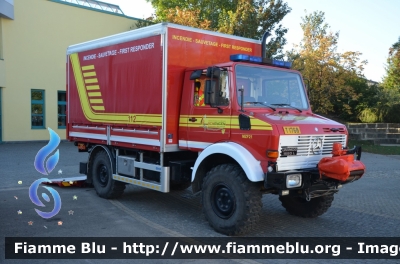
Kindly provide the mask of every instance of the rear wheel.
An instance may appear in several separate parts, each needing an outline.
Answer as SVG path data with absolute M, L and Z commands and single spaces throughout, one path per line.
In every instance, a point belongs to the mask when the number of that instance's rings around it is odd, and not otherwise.
M 319 216 L 323 214 L 328 210 L 332 203 L 334 199 L 333 194 L 327 195 L 314 198 L 309 201 L 301 197 L 281 196 L 279 198 L 283 206 L 286 210 L 290 214 L 306 218 L 314 218 Z
M 92 167 L 92 171 L 93 183 L 95 189 L 97 193 L 100 197 L 109 199 L 116 198 L 122 195 L 125 188 L 125 184 L 121 182 L 112 179 L 112 168 L 110 159 L 108 155 L 105 151 L 99 151 L 95 155 Z
M 207 173 L 203 183 L 202 192 L 203 211 L 210 225 L 218 232 L 228 235 L 239 235 L 247 232 L 254 228 L 259 219 L 262 206 L 261 199 L 261 193 L 258 185 L 249 181 L 243 171 L 239 166 L 231 164 L 223 164 L 215 167 Z

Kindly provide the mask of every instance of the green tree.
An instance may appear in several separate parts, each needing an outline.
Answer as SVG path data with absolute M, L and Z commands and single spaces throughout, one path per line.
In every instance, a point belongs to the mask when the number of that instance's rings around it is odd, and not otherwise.
M 357 115 L 352 115 L 347 117 L 346 120 L 351 121 L 358 122 L 373 123 L 379 120 L 378 112 L 376 107 L 378 98 L 381 91 L 381 88 L 378 83 L 372 82 L 366 79 L 362 78 L 355 78 L 348 81 L 353 88 L 356 94 L 358 94 L 358 100 L 350 101 L 350 106 L 354 111 Z
M 386 74 L 381 85 L 375 85 L 369 86 L 369 89 L 363 89 L 362 98 L 357 107 L 360 111 L 358 117 L 363 122 L 400 122 L 400 115 L 398 114 L 400 111 L 400 37 L 397 42 L 392 45 L 389 50 L 389 55 L 387 60 L 388 64 L 386 68 Z
M 394 89 L 399 91 L 400 93 L 400 36 L 398 40 L 398 41 L 392 45 L 392 46 L 389 50 L 389 56 L 387 60 L 388 65 L 386 68 L 386 75 L 383 80 L 383 86 L 387 89 Z
M 200 10 L 196 9 L 195 10 L 183 9 L 176 7 L 177 8 L 172 8 L 167 10 L 166 19 L 167 21 L 171 21 L 177 24 L 189 26 L 207 30 L 210 29 L 211 23 L 211 21 L 206 19 L 201 20 L 197 18 L 199 18 Z
M 339 33 L 329 31 L 330 27 L 325 21 L 324 13 L 320 11 L 316 11 L 302 18 L 301 27 L 303 31 L 303 38 L 302 42 L 287 53 L 287 57 L 293 61 L 293 67 L 301 71 L 305 79 L 309 80 L 309 92 L 311 104 L 315 112 L 323 114 L 332 114 L 346 119 L 355 114 L 355 108 L 351 103 L 357 101 L 361 95 L 353 87 L 355 83 L 361 84 L 359 79 L 363 77 L 362 73 L 364 65 L 368 62 L 359 60 L 361 53 L 352 51 L 341 53 L 337 52 L 337 48 Z
M 169 11 L 178 7 L 180 10 L 197 11 L 198 20 L 201 21 L 207 20 L 212 22 L 210 26 L 212 28 L 216 28 L 218 25 L 218 19 L 220 11 L 224 9 L 229 10 L 233 10 L 237 5 L 239 0 L 204 0 L 200 1 L 196 0 L 147 0 L 145 1 L 150 2 L 155 10 L 155 20 L 158 22 L 164 22 L 162 21 L 172 22 L 168 16 Z
M 398 114 L 400 111 L 400 37 L 397 42 L 392 45 L 389 50 L 389 55 L 387 60 L 388 64 L 386 68 L 386 75 L 383 79 L 382 85 L 378 86 L 376 90 L 376 94 L 373 98 L 375 103 L 367 108 L 366 108 L 360 113 L 363 118 L 367 117 L 367 119 L 375 115 L 375 120 L 382 122 L 400 122 L 400 115 Z
M 160 22 L 164 21 L 211 30 L 243 37 L 257 39 L 261 39 L 265 31 L 270 31 L 274 36 L 270 38 L 267 44 L 267 57 L 283 58 L 282 48 L 286 43 L 284 36 L 287 31 L 280 23 L 284 16 L 290 12 L 291 10 L 283 0 L 205 0 L 201 1 L 195 0 L 146 0 L 152 4 L 155 9 L 155 17 L 152 19 L 156 22 Z

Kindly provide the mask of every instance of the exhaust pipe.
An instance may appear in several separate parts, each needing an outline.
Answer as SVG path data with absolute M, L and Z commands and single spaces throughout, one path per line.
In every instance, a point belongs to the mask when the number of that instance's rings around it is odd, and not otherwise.
M 262 58 L 266 58 L 266 40 L 268 37 L 269 35 L 270 37 L 270 32 L 268 31 L 266 31 L 263 36 L 262 38 L 261 49 L 262 49 L 261 52 Z

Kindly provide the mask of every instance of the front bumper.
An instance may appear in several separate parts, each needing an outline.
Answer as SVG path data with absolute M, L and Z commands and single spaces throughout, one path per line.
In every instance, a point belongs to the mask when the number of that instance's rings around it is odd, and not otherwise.
M 264 186 L 266 189 L 287 190 L 316 189 L 325 189 L 327 185 L 341 185 L 349 183 L 359 179 L 363 174 L 365 170 L 359 170 L 351 171 L 349 176 L 346 181 L 340 181 L 320 175 L 319 169 L 315 168 L 315 169 L 302 170 L 279 172 L 269 172 L 264 174 Z M 288 188 L 287 183 L 287 177 L 294 174 L 301 174 L 302 181 L 300 186 L 292 188 Z

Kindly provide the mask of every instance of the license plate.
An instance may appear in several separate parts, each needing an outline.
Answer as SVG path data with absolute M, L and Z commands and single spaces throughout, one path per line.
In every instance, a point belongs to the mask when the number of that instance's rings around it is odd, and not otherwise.
M 300 128 L 296 126 L 291 126 L 289 127 L 283 127 L 285 135 L 286 134 L 301 134 Z
M 297 147 L 282 147 L 281 152 L 281 156 L 285 157 L 286 156 L 293 156 L 297 155 Z

